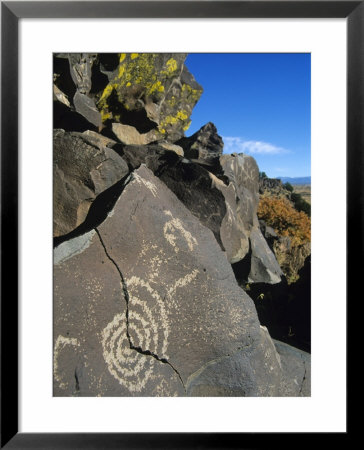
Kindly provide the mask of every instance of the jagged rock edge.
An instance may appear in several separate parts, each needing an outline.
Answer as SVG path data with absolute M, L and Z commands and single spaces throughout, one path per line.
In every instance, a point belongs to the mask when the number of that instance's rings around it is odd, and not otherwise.
M 302 353 L 300 356 L 303 364 L 304 372 L 303 377 L 300 388 L 299 392 L 299 396 L 303 396 L 302 392 L 304 387 L 307 372 L 306 363 L 302 355 Z
M 109 216 L 113 214 L 113 210 L 116 202 L 126 187 L 133 179 L 133 173 L 128 173 L 125 177 L 121 179 L 104 191 L 99 194 L 93 201 L 89 211 L 84 221 L 76 228 L 70 232 L 64 235 L 55 237 L 53 239 L 54 249 L 71 240 L 82 236 L 89 233 L 104 222 Z M 93 212 L 92 208 L 100 202 L 100 195 L 102 199 L 105 195 L 112 195 L 109 193 L 118 188 L 118 190 L 115 194 L 111 194 L 115 197 L 113 202 L 109 204 L 103 202 L 104 207 L 102 214 L 98 214 L 103 217 L 101 220 L 90 220 L 90 217 Z

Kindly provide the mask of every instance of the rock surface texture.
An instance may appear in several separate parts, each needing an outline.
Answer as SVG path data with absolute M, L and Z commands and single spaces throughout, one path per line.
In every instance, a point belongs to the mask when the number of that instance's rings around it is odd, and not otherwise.
M 184 65 L 185 54 L 136 54 L 56 54 L 54 66 L 54 123 L 63 126 L 54 130 L 54 314 L 53 393 L 57 396 L 310 396 L 309 355 L 272 339 L 268 330 L 260 324 L 254 302 L 239 285 L 237 272 L 250 283 L 279 283 L 282 271 L 265 238 L 272 232 L 260 229 L 257 214 L 259 195 L 259 171 L 254 158 L 243 154 L 222 155 L 223 143 L 214 124 L 208 123 L 191 137 L 184 137 L 193 107 L 203 91 Z
M 190 137 L 185 137 L 178 141 L 178 144 L 184 149 L 185 157 L 193 160 L 197 160 L 199 163 L 214 166 L 219 163 L 219 158 L 222 154 L 223 150 L 223 143 L 222 138 L 218 135 L 216 127 L 213 123 L 210 122 L 205 125 L 198 131 Z
M 62 130 L 55 130 L 53 143 L 54 205 L 54 235 L 57 236 L 69 233 L 84 221 L 93 201 L 99 194 L 112 186 L 128 173 L 128 167 L 125 161 L 113 150 L 106 146 L 102 136 L 90 135 L 74 132 L 66 132 Z

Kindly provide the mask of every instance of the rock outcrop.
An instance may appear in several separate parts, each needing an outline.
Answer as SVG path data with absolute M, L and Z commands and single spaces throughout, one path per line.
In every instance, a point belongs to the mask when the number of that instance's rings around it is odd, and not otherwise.
M 135 127 L 141 134 L 153 130 L 155 139 L 162 139 L 167 137 L 172 141 L 178 140 L 189 126 L 192 109 L 198 100 L 202 92 L 202 88 L 188 71 L 184 64 L 186 54 L 141 54 L 136 53 L 132 54 L 120 54 L 119 63 L 112 72 L 106 72 L 109 82 L 105 87 L 97 101 L 97 105 L 101 113 L 102 121 L 120 122 Z
M 280 283 L 282 271 L 271 249 L 279 240 L 266 228 L 260 228 L 257 213 L 259 198 L 259 171 L 254 158 L 243 154 L 223 155 L 223 143 L 214 124 L 209 123 L 191 137 L 184 137 L 193 107 L 203 90 L 184 65 L 185 54 L 136 54 L 56 54 L 54 68 L 54 231 L 54 396 L 309 396 L 309 355 L 272 340 L 268 329 L 260 325 L 253 299 L 239 286 L 239 281 L 269 285 Z
M 84 221 L 94 199 L 101 193 L 115 184 L 127 174 L 129 169 L 125 161 L 113 150 L 107 147 L 102 137 L 74 132 L 69 133 L 62 130 L 55 130 L 53 143 L 54 205 L 53 224 L 54 230 L 54 236 L 68 234 Z
M 260 228 L 270 248 L 273 252 L 281 268 L 284 275 L 289 283 L 293 283 L 297 281 L 299 276 L 298 273 L 304 265 L 306 258 L 311 254 L 311 247 L 309 235 L 306 230 L 302 230 L 303 226 L 302 218 L 299 214 L 306 216 L 306 220 L 310 220 L 307 215 L 299 209 L 297 209 L 295 204 L 292 200 L 294 196 L 282 183 L 280 179 L 274 179 L 266 178 L 259 178 L 259 191 L 262 198 L 262 202 L 272 199 L 275 203 L 274 209 L 277 214 L 284 214 L 279 212 L 282 206 L 286 210 L 286 214 L 279 220 L 280 224 L 280 234 L 272 228 L 263 220 L 258 221 Z M 301 231 L 296 232 L 297 239 L 293 239 L 288 234 L 292 234 L 289 228 L 298 228 L 301 227 Z M 293 211 L 295 218 L 289 218 Z
M 292 246 L 291 239 L 287 236 L 283 236 L 273 242 L 273 251 L 276 257 L 277 261 L 286 277 L 290 284 L 291 283 L 296 282 L 299 277 L 299 272 L 303 267 L 306 259 L 311 253 L 311 243 L 307 242 L 301 245 L 297 246 Z
M 284 188 L 282 181 L 280 179 L 264 177 L 259 177 L 259 191 L 260 195 L 265 196 L 274 196 L 280 198 L 286 198 L 290 201 L 291 194 L 288 190 Z
M 55 314 L 54 333 L 55 395 L 241 395 L 245 396 L 278 395 L 284 375 L 269 334 L 260 328 L 253 302 L 237 284 L 232 269 L 209 229 L 203 226 L 164 184 L 143 165 L 125 182 L 124 189 L 106 220 L 92 231 L 56 247 L 54 272 Z
M 243 263 L 236 267 L 239 278 L 249 283 L 262 282 L 273 284 L 280 282 L 282 273 L 274 255 L 270 249 L 260 230 L 257 212 L 259 197 L 259 170 L 255 160 L 251 156 L 235 153 L 231 155 L 224 155 L 219 159 L 224 175 L 230 182 L 227 188 L 221 182 L 217 185 L 224 194 L 227 202 L 230 217 L 227 215 L 222 232 L 223 236 L 222 241 L 230 251 L 228 255 L 230 263 L 237 263 L 246 258 L 249 262 L 248 266 L 249 272 L 245 273 L 247 265 Z M 243 273 L 240 271 L 244 267 Z
M 218 134 L 216 127 L 213 123 L 209 122 L 193 135 L 187 138 L 185 137 L 181 139 L 177 142 L 184 150 L 185 157 L 190 159 L 209 166 L 215 166 L 219 164 L 219 159 L 223 151 L 223 140 Z

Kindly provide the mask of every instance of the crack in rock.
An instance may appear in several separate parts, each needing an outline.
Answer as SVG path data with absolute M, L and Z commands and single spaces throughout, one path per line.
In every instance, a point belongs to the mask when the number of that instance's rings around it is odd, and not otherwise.
M 75 389 L 77 393 L 80 389 L 79 382 L 78 373 L 77 375 L 77 371 L 76 368 L 74 373 L 75 381 Z
M 301 356 L 300 354 L 301 358 L 301 359 L 303 363 L 304 369 L 304 373 L 300 388 L 299 395 L 301 395 L 303 389 L 307 371 L 305 361 L 302 356 L 302 353 Z
M 151 356 L 157 360 L 165 364 L 169 365 L 178 377 L 184 389 L 185 393 L 187 393 L 185 384 L 180 374 L 174 366 L 165 358 L 161 358 L 157 355 L 149 350 L 144 350 L 140 347 L 133 344 L 129 333 L 129 304 L 130 298 L 126 282 L 124 277 L 119 267 L 115 261 L 108 252 L 99 231 L 96 227 L 95 230 L 99 238 L 101 244 L 104 250 L 106 256 L 111 262 L 115 267 L 120 276 L 122 288 L 124 296 L 126 303 L 126 333 L 129 344 L 130 349 L 134 350 L 139 353 L 146 356 Z

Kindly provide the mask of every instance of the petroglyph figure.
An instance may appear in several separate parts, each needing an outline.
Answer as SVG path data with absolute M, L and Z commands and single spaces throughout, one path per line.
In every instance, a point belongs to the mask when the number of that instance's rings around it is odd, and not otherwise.
M 102 332 L 102 339 L 103 355 L 109 371 L 118 382 L 132 392 L 138 392 L 142 391 L 152 374 L 156 358 L 139 353 L 136 349 L 140 349 L 158 357 L 158 359 L 168 360 L 168 339 L 170 328 L 165 302 L 173 298 L 178 288 L 184 287 L 193 281 L 200 272 L 196 269 L 175 281 L 172 286 L 165 286 L 167 295 L 162 299 L 159 291 L 150 286 L 157 281 L 161 270 L 168 262 L 168 258 L 164 252 L 159 252 L 158 256 L 154 256 L 147 259 L 153 262 L 148 280 L 135 276 L 126 280 L 129 298 L 128 303 L 128 320 L 124 314 L 117 314 Z M 184 228 L 181 221 L 173 218 L 170 211 L 165 211 L 166 216 L 171 219 L 164 225 L 164 236 L 177 254 L 178 250 L 176 230 L 182 237 L 191 251 L 197 243 L 196 239 Z M 158 250 L 153 245 L 149 246 L 145 245 L 139 256 L 142 260 L 150 251 L 154 253 Z M 136 182 L 143 182 L 142 177 L 137 177 Z M 149 190 L 153 193 L 153 186 L 147 186 Z

